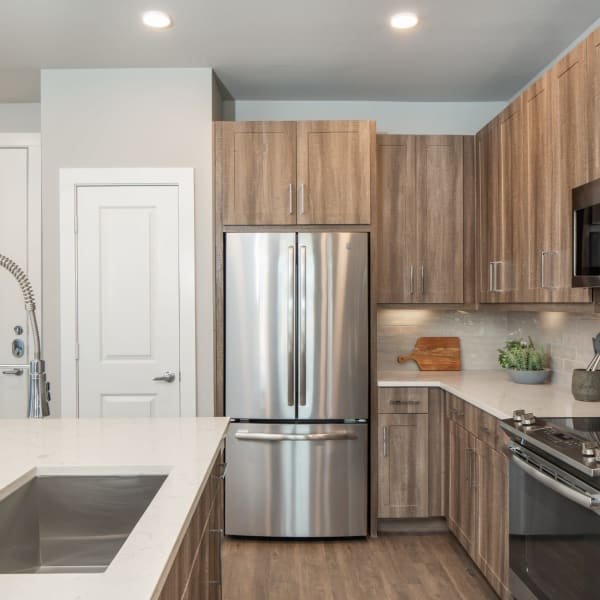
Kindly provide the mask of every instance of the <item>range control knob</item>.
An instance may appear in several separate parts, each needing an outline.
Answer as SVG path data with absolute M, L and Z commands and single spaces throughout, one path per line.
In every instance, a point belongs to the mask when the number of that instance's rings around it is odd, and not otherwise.
M 598 444 L 592 441 L 583 441 L 581 447 L 581 454 L 584 456 L 596 456 L 596 449 L 598 448 Z
M 513 413 L 513 421 L 516 422 L 522 422 L 525 411 L 521 409 L 519 410 L 514 410 Z
M 533 413 L 525 413 L 522 417 L 522 424 L 525 425 L 532 425 L 536 423 L 536 419 Z

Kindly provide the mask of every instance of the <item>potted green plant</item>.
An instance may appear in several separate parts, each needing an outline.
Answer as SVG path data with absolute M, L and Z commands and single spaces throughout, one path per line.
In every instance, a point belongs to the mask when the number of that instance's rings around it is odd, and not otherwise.
M 528 384 L 540 384 L 544 383 L 547 377 L 549 370 L 545 368 L 546 358 L 543 349 L 537 348 L 529 336 L 527 340 L 510 340 L 506 342 L 504 348 L 498 350 L 499 354 L 499 363 L 502 368 L 507 369 L 512 380 L 517 383 Z

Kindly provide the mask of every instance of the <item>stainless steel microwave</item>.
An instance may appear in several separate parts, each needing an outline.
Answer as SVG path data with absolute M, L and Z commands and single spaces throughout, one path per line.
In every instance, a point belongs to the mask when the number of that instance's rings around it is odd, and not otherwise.
M 574 246 L 572 287 L 600 287 L 600 179 L 594 181 L 573 189 L 572 195 L 573 207 L 573 242 Z

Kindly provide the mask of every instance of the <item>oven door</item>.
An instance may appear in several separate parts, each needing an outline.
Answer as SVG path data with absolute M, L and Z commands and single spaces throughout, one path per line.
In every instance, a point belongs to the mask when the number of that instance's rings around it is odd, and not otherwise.
M 508 448 L 511 455 L 509 475 L 510 479 L 509 547 L 510 563 L 510 592 L 518 600 L 590 600 L 600 598 L 600 492 L 534 453 L 512 443 Z

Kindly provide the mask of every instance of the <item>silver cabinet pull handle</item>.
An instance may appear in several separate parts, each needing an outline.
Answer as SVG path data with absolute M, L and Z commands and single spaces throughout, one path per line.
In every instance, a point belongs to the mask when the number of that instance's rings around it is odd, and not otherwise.
M 306 406 L 307 402 L 306 395 L 306 321 L 307 309 L 306 305 L 307 299 L 306 264 L 306 246 L 300 246 L 300 271 L 299 278 L 300 294 L 299 329 L 300 340 L 298 368 L 299 372 L 298 392 L 299 396 L 299 402 L 300 406 Z
M 550 289 L 554 287 L 554 283 L 552 275 L 552 258 L 559 253 L 556 251 L 551 250 L 549 251 L 541 251 L 541 287 Z M 550 270 L 551 275 L 549 285 L 546 284 L 546 279 L 545 275 L 546 273 L 546 255 L 550 258 L 549 262 Z
M 424 282 L 424 264 L 421 264 L 421 295 L 423 296 L 425 291 Z
M 293 214 L 293 185 L 294 184 L 290 183 L 288 188 L 289 206 L 289 215 Z
M 294 394 L 295 370 L 295 362 L 294 358 L 295 352 L 295 312 L 296 308 L 295 299 L 296 294 L 295 285 L 296 278 L 295 273 L 295 247 L 291 244 L 288 248 L 288 312 L 287 317 L 288 321 L 287 325 L 288 329 L 288 406 L 294 406 L 295 401 Z
M 322 433 L 294 434 L 273 433 L 249 432 L 238 431 L 235 435 L 236 439 L 244 441 L 271 441 L 275 442 L 286 441 L 325 441 L 348 440 L 357 439 L 357 434 L 344 430 L 336 431 Z
M 465 453 L 466 473 L 465 480 L 468 486 L 470 487 L 471 464 L 470 455 L 470 450 L 469 448 L 465 448 L 464 453 Z
M 158 376 L 153 378 L 153 381 L 160 381 L 164 382 L 171 383 L 175 380 L 175 373 L 171 371 L 166 371 L 162 376 Z
M 410 283 L 409 292 L 410 296 L 414 296 L 414 268 L 412 264 L 410 267 Z
M 23 374 L 24 370 L 20 368 L 14 368 L 12 369 L 3 370 L 1 374 L 7 375 L 20 376 Z
M 477 466 L 477 454 L 475 449 L 469 449 L 471 457 L 471 482 L 470 484 L 472 488 L 478 487 Z
M 494 292 L 494 264 L 491 260 L 489 263 L 489 290 L 490 292 Z
M 404 399 L 392 399 L 388 401 L 392 404 L 420 404 L 422 400 Z
M 305 184 L 301 184 L 300 187 L 300 214 L 303 215 L 305 211 Z
M 387 458 L 388 452 L 388 446 L 387 433 L 388 427 L 384 425 L 383 430 L 383 456 Z

